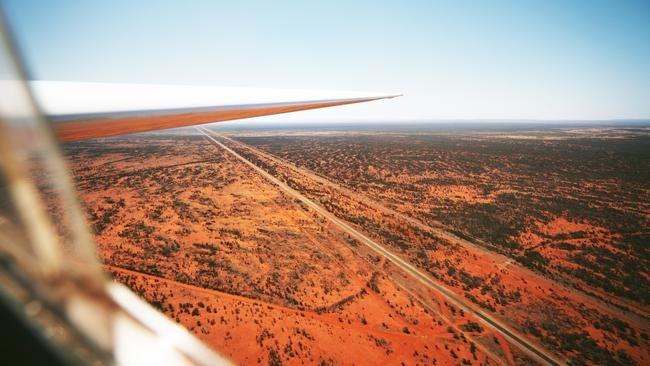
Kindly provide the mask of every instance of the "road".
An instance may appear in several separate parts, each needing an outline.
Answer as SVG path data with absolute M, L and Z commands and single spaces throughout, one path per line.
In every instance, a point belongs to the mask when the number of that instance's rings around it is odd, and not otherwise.
M 220 134 L 221 139 L 251 151 L 255 154 L 261 156 L 320 183 L 340 191 L 373 208 L 395 216 L 423 230 L 431 232 L 452 243 L 458 244 L 470 251 L 476 251 L 492 259 L 499 264 L 498 269 L 506 269 L 516 265 L 515 261 L 511 258 L 488 249 L 494 246 L 476 238 L 472 238 L 473 242 L 459 237 L 450 232 L 451 228 L 440 226 L 432 226 L 412 217 L 406 215 L 372 199 L 361 193 L 353 191 L 335 182 L 329 180 L 307 169 L 298 166 L 282 158 L 272 155 L 254 147 Z M 599 294 L 604 298 L 608 298 L 609 303 L 584 292 L 564 282 L 559 282 L 537 273 L 523 266 L 517 266 L 516 270 L 522 273 L 527 278 L 531 278 L 541 281 L 551 283 L 553 288 L 560 288 L 578 297 L 581 301 L 589 303 L 604 313 L 623 319 L 631 323 L 645 323 L 649 317 L 648 311 L 631 302 L 616 298 L 609 297 L 606 293 L 596 288 L 590 288 L 589 291 Z M 631 308 L 633 312 L 622 311 L 621 308 Z
M 411 276 L 438 292 L 449 301 L 465 311 L 473 314 L 485 325 L 503 335 L 507 340 L 516 345 L 523 351 L 534 359 L 543 364 L 552 365 L 564 365 L 565 361 L 560 361 L 556 357 L 524 337 L 487 313 L 466 302 L 459 296 L 444 286 L 439 284 L 407 262 L 380 245 L 335 216 L 311 200 L 267 172 L 211 136 L 211 131 L 197 126 L 198 131 L 204 135 L 211 141 L 231 154 L 288 194 L 312 209 L 348 234 L 369 247 Z

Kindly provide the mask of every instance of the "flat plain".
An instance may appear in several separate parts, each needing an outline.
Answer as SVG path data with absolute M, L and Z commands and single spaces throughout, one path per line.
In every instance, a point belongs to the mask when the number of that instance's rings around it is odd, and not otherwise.
M 650 197 L 650 131 L 647 127 L 475 128 L 425 127 L 230 130 L 217 126 L 206 129 L 189 129 L 70 143 L 64 146 L 108 273 L 235 362 L 243 364 L 564 364 L 646 364 L 650 358 L 648 338 Z

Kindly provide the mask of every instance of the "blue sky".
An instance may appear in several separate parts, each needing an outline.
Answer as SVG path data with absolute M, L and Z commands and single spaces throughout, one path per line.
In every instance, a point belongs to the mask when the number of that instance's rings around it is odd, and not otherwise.
M 47 1 L 1 0 L 35 79 L 320 89 L 385 91 L 405 94 L 399 99 L 265 118 L 282 121 L 366 121 L 444 119 L 602 119 L 650 118 L 650 1 L 549 0 L 487 1 L 162 1 Z

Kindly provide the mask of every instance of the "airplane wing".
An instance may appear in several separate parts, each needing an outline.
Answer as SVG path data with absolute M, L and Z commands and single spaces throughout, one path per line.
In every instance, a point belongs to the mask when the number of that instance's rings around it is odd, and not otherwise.
M 110 280 L 103 274 L 83 207 L 75 194 L 74 183 L 58 145 L 62 141 L 70 141 L 259 116 L 368 101 L 393 96 L 371 93 L 330 92 L 176 86 L 27 81 L 4 24 L 0 8 L 0 325 L 4 359 L 16 357 L 25 364 L 72 365 L 82 364 L 157 365 L 230 365 L 229 359 L 209 349 L 191 333 L 157 311 L 125 286 Z M 55 140 L 52 129 L 60 141 Z
M 342 105 L 394 97 L 398 95 L 363 92 L 236 88 L 225 88 L 167 85 L 95 83 L 48 81 L 30 81 L 29 85 L 42 111 L 53 123 L 55 133 L 61 141 L 71 141 L 210 123 Z

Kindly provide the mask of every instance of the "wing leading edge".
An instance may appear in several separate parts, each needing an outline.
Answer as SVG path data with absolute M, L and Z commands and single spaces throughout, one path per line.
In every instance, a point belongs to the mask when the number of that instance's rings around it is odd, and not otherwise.
M 87 83 L 42 81 L 31 81 L 30 86 L 43 112 L 53 121 L 55 133 L 61 141 L 71 141 L 210 123 L 357 103 L 396 97 L 397 95 L 360 92 L 269 89 L 229 88 L 133 84 Z

